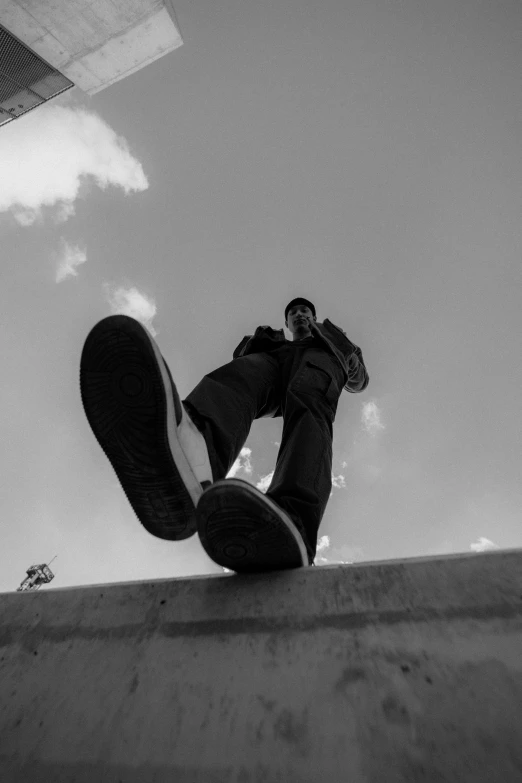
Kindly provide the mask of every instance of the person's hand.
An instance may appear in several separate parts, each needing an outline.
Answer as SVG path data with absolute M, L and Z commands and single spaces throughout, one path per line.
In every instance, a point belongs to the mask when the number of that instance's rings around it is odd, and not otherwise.
M 312 332 L 317 331 L 318 331 L 318 329 L 316 321 L 314 321 L 313 317 L 307 317 L 308 325 L 310 329 Z

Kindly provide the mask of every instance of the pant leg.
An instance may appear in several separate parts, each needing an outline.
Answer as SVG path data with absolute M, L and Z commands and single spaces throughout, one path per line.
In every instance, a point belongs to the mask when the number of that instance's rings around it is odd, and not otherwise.
M 278 362 L 270 353 L 257 353 L 235 359 L 205 376 L 183 402 L 192 419 L 205 438 L 214 480 L 218 480 L 225 477 L 237 458 L 247 438 L 253 419 L 274 416 L 281 407 L 281 380 Z
M 292 517 L 300 529 L 304 528 L 308 553 L 311 563 L 316 553 L 318 530 L 331 493 L 333 424 L 339 397 L 342 390 L 342 378 L 324 352 L 308 351 L 292 351 L 291 347 L 282 367 L 283 391 L 283 432 L 274 475 L 267 494 Z

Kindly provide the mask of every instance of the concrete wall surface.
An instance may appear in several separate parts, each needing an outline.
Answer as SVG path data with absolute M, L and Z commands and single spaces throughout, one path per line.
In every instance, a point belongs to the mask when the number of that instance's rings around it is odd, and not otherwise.
M 490 553 L 324 567 L 250 576 L 226 575 L 0 594 L 0 780 L 41 782 L 182 783 L 407 783 L 520 783 L 522 779 L 522 549 Z
M 0 23 L 22 42 L 88 94 L 93 94 L 126 77 L 182 45 L 183 41 L 176 23 L 173 0 L 62 0 L 0 0 Z

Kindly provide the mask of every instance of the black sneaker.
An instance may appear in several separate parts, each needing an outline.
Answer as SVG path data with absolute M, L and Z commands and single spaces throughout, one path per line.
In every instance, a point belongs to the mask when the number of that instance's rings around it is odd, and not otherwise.
M 303 537 L 289 515 L 273 501 L 249 483 L 238 479 L 222 479 L 209 486 L 202 495 L 197 507 L 197 526 L 202 545 L 209 557 L 218 564 L 237 573 L 246 573 L 297 568 L 309 565 L 309 558 Z
M 205 487 L 213 481 L 206 444 L 202 435 L 193 423 L 181 402 L 168 368 L 153 338 L 139 322 L 125 315 L 116 315 L 104 319 L 95 325 L 86 339 L 81 356 L 80 375 L 81 398 L 87 418 L 97 440 L 111 463 L 131 505 L 141 523 L 152 535 L 169 540 L 183 540 L 196 533 L 195 507 Z

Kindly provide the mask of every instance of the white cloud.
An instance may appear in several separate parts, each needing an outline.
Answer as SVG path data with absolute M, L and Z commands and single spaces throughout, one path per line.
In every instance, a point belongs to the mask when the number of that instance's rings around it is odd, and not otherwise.
M 87 253 L 79 247 L 70 244 L 62 238 L 62 245 L 60 253 L 57 259 L 57 263 L 56 282 L 59 283 L 69 276 L 78 276 L 76 268 L 87 260 Z
M 329 547 L 330 545 L 330 540 L 329 536 L 325 535 L 319 538 L 317 544 L 316 551 L 318 552 L 323 550 Z
M 337 554 L 342 558 L 343 558 L 342 562 L 347 563 L 353 563 L 361 561 L 363 558 L 363 551 L 362 547 L 358 546 L 351 546 L 347 545 L 336 548 Z
M 243 447 L 240 452 L 239 456 L 235 461 L 227 474 L 226 478 L 233 478 L 240 470 L 244 470 L 248 474 L 252 474 L 252 467 L 250 459 L 251 455 L 251 449 L 247 447 Z
M 138 289 L 134 287 L 127 288 L 123 286 L 113 288 L 108 284 L 104 285 L 107 298 L 113 314 L 124 314 L 134 318 L 145 326 L 154 337 L 157 333 L 152 324 L 152 319 L 155 317 L 157 310 L 154 300 L 138 291 Z
M 474 543 L 470 544 L 470 549 L 476 552 L 482 552 L 491 550 L 500 549 L 495 543 L 488 539 L 484 537 L 479 537 L 478 541 Z
M 344 476 L 340 474 L 340 475 L 336 477 L 332 471 L 332 487 L 335 488 L 344 488 L 346 487 L 345 478 Z M 332 497 L 333 493 L 333 488 L 330 493 L 330 497 Z
M 271 483 L 274 474 L 274 470 L 268 474 L 260 479 L 257 483 L 256 486 L 261 492 L 265 493 L 268 489 Z
M 340 474 L 340 475 L 336 477 L 332 474 L 332 485 L 336 488 L 344 488 L 346 485 L 344 476 Z
M 331 546 L 330 537 L 325 535 L 318 539 L 316 550 L 316 556 L 314 560 L 315 565 L 350 564 L 361 560 L 363 556 L 363 551 L 361 547 L 352 547 L 348 546 L 334 547 L 334 554 L 338 555 L 336 559 L 332 559 L 327 553 Z
M 363 404 L 361 414 L 361 419 L 363 427 L 369 434 L 373 436 L 380 430 L 384 429 L 384 425 L 381 420 L 381 412 L 375 401 L 370 401 Z
M 63 222 L 74 213 L 74 203 L 78 196 L 82 178 L 90 180 L 103 190 L 110 185 L 123 189 L 125 193 L 145 190 L 148 185 L 142 166 L 131 153 L 125 139 L 117 134 L 98 115 L 83 109 L 60 106 L 44 106 L 3 127 L 0 136 L 0 159 L 2 163 L 2 175 L 0 185 L 0 212 L 11 210 L 18 223 L 24 227 L 42 219 L 42 207 L 55 207 L 55 221 Z
M 64 223 L 73 215 L 75 211 L 74 204 L 71 202 L 63 202 L 57 207 L 53 217 L 53 219 L 56 224 Z
M 13 212 L 15 219 L 20 225 L 25 227 L 31 225 L 36 222 L 39 217 L 38 213 L 32 210 L 26 210 L 16 207 Z

